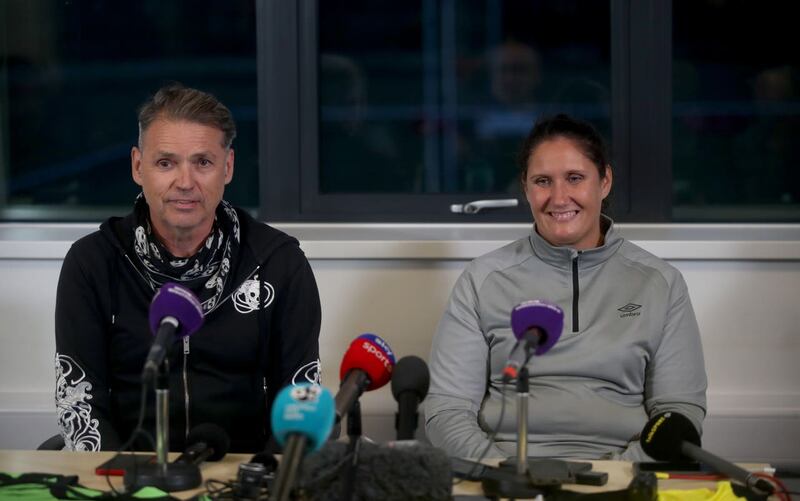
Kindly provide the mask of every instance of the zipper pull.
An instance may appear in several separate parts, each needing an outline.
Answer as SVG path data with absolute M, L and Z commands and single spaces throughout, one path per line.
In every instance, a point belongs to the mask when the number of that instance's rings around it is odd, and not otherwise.
M 183 336 L 183 354 L 187 356 L 190 352 L 189 336 L 185 336 L 184 338 Z

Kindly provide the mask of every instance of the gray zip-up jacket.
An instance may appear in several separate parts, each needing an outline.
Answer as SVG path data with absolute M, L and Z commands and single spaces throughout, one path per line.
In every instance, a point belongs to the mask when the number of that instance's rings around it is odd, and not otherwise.
M 547 353 L 530 361 L 530 393 L 528 415 L 528 456 L 543 457 L 609 458 L 635 460 L 648 460 L 637 443 L 638 435 L 649 417 L 668 409 L 686 415 L 700 431 L 705 414 L 707 382 L 699 331 L 685 281 L 677 269 L 618 235 L 608 218 L 603 221 L 608 228 L 603 246 L 584 251 L 550 245 L 534 229 L 531 235 L 474 260 L 457 280 L 433 341 L 430 360 L 431 386 L 426 402 L 426 431 L 431 442 L 454 456 L 478 458 L 488 447 L 487 457 L 502 457 L 516 454 L 516 409 L 514 384 L 502 390 L 501 373 L 516 340 L 510 329 L 510 310 L 525 300 L 542 299 L 557 303 L 565 312 L 564 330 L 558 343 Z M 488 432 L 497 429 L 494 445 L 489 442 Z M 503 416 L 501 403 L 503 393 L 506 401 Z

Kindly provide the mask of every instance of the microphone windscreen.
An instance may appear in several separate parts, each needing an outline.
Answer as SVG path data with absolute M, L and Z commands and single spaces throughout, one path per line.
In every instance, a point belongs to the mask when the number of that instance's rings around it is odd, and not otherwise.
M 263 451 L 253 455 L 249 462 L 252 463 L 257 463 L 263 465 L 267 474 L 271 473 L 277 470 L 279 464 L 278 461 L 273 454 L 267 451 Z
M 555 345 L 562 333 L 564 321 L 564 314 L 562 309 L 555 304 L 541 300 L 530 300 L 517 305 L 511 312 L 511 328 L 514 335 L 518 340 L 523 338 L 533 328 L 539 328 L 544 334 L 544 339 L 541 339 L 535 351 L 535 355 L 542 355 Z
M 365 390 L 370 391 L 382 387 L 390 381 L 395 363 L 395 357 L 392 351 L 384 340 L 375 334 L 365 333 L 356 338 L 350 345 L 344 355 L 340 368 L 340 380 L 344 380 L 350 371 L 357 369 L 366 373 L 370 380 L 370 384 Z
M 444 452 L 429 445 L 414 442 L 410 445 L 399 445 L 392 447 L 362 441 L 360 445 L 355 475 L 353 499 L 364 500 L 400 501 L 413 499 L 422 500 L 451 500 L 452 482 L 450 460 Z M 342 500 L 345 472 L 350 461 L 347 455 L 347 444 L 340 442 L 328 442 L 320 451 L 305 458 L 299 483 L 311 500 Z
M 663 412 L 651 418 L 645 426 L 641 434 L 640 441 L 643 451 L 654 459 L 661 461 L 677 461 L 682 459 L 681 446 L 684 441 L 689 442 L 699 447 L 701 443 L 699 433 L 688 418 L 676 412 Z
M 153 299 L 149 311 L 149 322 L 152 332 L 156 333 L 161 322 L 165 317 L 173 316 L 179 323 L 176 333 L 177 336 L 182 337 L 190 335 L 197 331 L 202 326 L 204 318 L 201 303 L 192 291 L 185 287 L 174 283 L 166 283 L 158 290 Z
M 295 434 L 305 436 L 308 442 L 307 451 L 317 451 L 327 439 L 333 426 L 335 415 L 334 399 L 330 391 L 321 386 L 307 383 L 303 383 L 294 386 L 290 385 L 282 389 L 278 394 L 272 407 L 271 420 L 273 434 L 276 440 L 283 447 L 289 436 Z
M 222 427 L 212 423 L 203 423 L 191 429 L 187 436 L 186 443 L 187 448 L 201 442 L 205 443 L 207 447 L 213 450 L 213 454 L 209 456 L 208 461 L 217 461 L 223 458 L 228 452 L 230 445 L 230 441 L 228 435 Z
M 429 387 L 430 379 L 429 370 L 426 363 L 420 358 L 412 355 L 401 358 L 397 363 L 393 371 L 391 378 L 391 385 L 392 393 L 395 399 L 399 399 L 400 394 L 407 391 L 411 391 L 415 393 L 421 402 L 426 397 Z

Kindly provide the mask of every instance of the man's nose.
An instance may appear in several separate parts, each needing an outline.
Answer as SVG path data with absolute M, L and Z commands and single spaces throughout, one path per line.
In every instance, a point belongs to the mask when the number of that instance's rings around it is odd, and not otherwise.
M 191 190 L 194 184 L 191 165 L 187 163 L 182 163 L 177 170 L 177 174 L 175 182 L 176 187 L 182 190 Z

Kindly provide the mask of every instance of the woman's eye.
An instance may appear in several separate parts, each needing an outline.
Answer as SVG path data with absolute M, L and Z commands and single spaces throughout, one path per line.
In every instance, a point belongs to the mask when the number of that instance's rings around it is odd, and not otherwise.
M 583 176 L 579 175 L 571 175 L 568 177 L 568 181 L 571 183 L 575 183 L 580 182 L 583 178 Z
M 547 186 L 550 184 L 550 180 L 546 178 L 537 178 L 533 181 L 535 185 L 542 186 Z

